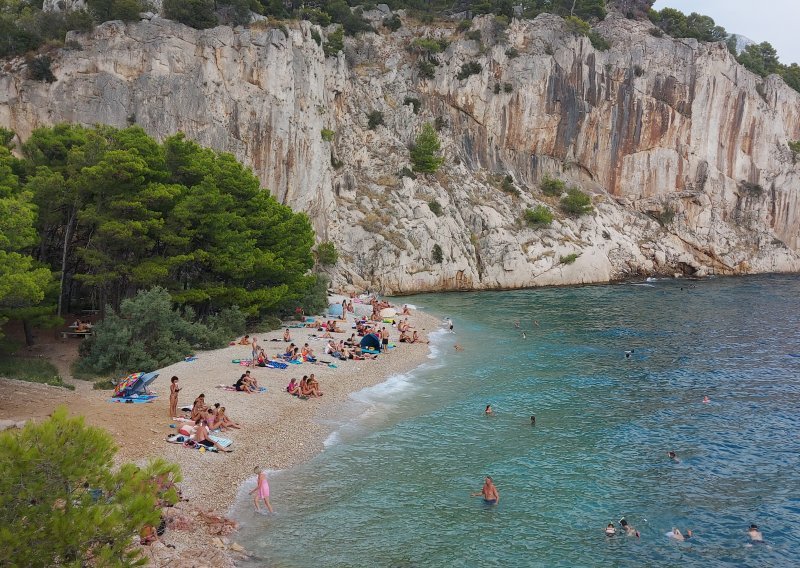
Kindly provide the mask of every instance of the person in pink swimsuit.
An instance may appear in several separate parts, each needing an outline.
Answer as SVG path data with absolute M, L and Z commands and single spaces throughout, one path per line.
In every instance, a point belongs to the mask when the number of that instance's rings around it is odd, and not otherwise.
M 256 511 L 260 513 L 259 499 L 262 499 L 267 509 L 271 514 L 273 511 L 269 498 L 270 492 L 266 473 L 257 466 L 254 469 L 254 473 L 258 473 L 257 483 L 255 488 L 249 493 L 254 495 L 254 502 Z

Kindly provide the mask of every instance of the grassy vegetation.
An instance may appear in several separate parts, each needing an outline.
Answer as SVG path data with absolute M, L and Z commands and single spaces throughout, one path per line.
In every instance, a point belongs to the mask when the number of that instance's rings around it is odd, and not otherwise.
M 57 368 L 50 362 L 39 358 L 17 357 L 4 357 L 0 361 L 0 377 L 50 385 L 63 387 L 74 391 L 74 386 L 63 382 L 62 378 L 59 374 Z

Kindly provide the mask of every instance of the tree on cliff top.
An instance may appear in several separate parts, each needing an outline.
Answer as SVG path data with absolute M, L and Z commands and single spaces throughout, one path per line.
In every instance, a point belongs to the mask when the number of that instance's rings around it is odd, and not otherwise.
M 157 527 L 160 521 L 159 502 L 173 504 L 178 498 L 172 484 L 180 479 L 178 467 L 159 459 L 142 468 L 129 464 L 122 465 L 117 472 L 112 471 L 116 447 L 107 431 L 85 425 L 82 417 L 68 418 L 66 408 L 60 407 L 46 420 L 38 424 L 30 422 L 20 431 L 8 430 L 0 434 L 0 547 L 6 565 L 36 568 L 52 566 L 136 566 L 144 563 L 140 549 L 131 547 L 133 536 L 146 525 Z
M 198 29 L 206 29 L 218 25 L 218 20 L 214 10 L 214 0 L 164 0 L 163 5 L 164 17 L 177 21 L 191 27 Z
M 437 155 L 441 147 L 435 128 L 429 123 L 425 123 L 421 131 L 410 150 L 410 154 L 414 171 L 422 173 L 433 173 L 437 171 L 444 161 L 444 158 Z

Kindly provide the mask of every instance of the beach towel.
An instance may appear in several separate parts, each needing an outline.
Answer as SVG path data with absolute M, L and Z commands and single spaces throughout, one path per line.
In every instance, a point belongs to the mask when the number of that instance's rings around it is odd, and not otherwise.
M 363 348 L 361 349 L 363 353 L 373 354 L 376 355 L 382 353 L 380 352 L 382 351 L 369 348 Z
M 208 435 L 209 439 L 215 442 L 224 448 L 228 447 L 233 443 L 232 440 L 226 438 L 213 435 Z
M 222 389 L 227 391 L 238 392 L 244 392 L 242 391 L 237 391 L 236 387 L 229 385 L 221 384 L 216 387 L 217 388 Z M 259 387 L 259 390 L 256 392 L 267 392 L 267 387 Z
M 198 358 L 195 356 L 188 356 L 190 357 L 185 357 L 184 361 L 187 362 L 192 362 L 197 360 Z
M 154 401 L 156 397 L 155 395 L 147 397 L 135 397 L 137 398 L 129 397 L 119 397 L 111 398 L 107 399 L 108 402 L 125 403 L 131 404 L 150 403 Z

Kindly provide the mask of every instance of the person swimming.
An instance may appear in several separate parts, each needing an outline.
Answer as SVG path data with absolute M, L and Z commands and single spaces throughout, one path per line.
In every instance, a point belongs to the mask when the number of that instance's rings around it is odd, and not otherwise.
M 605 529 L 605 535 L 608 537 L 612 537 L 616 536 L 616 529 L 613 523 L 609 523 Z
M 677 456 L 676 452 L 672 451 L 668 451 L 668 456 L 672 461 L 676 463 L 680 463 L 681 461 Z
M 639 538 L 640 534 L 638 530 L 627 522 L 627 520 L 623 517 L 619 522 L 621 528 L 625 533 L 628 536 Z
M 536 426 L 536 419 L 535 415 L 531 415 L 530 420 L 531 426 Z
M 755 524 L 751 524 L 748 530 L 748 535 L 753 543 L 764 543 L 763 535 Z
M 489 416 L 494 414 L 493 410 L 491 407 L 491 405 L 487 405 L 484 412 L 485 415 Z
M 705 403 L 710 403 L 710 398 L 708 396 L 704 396 L 702 402 Z
M 680 541 L 684 541 L 692 537 L 692 530 L 687 530 L 685 535 L 677 528 L 673 527 L 672 531 L 668 532 L 667 535 L 670 538 Z
M 632 350 L 627 350 L 624 352 L 626 358 L 631 358 L 635 351 L 634 349 L 630 349 Z

